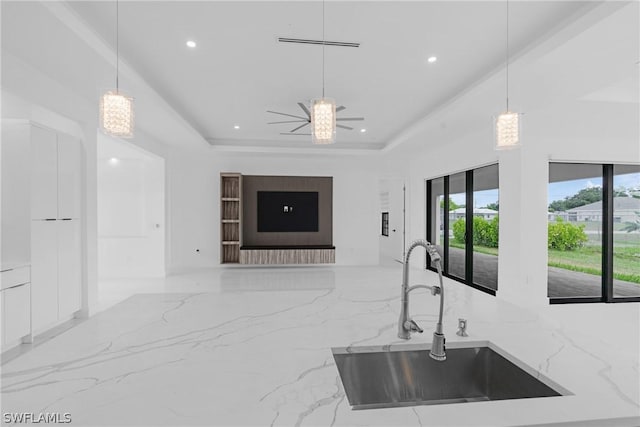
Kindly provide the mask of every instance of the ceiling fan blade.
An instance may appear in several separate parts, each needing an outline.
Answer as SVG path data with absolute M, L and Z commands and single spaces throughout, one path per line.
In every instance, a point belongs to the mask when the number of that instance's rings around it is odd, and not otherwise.
M 300 107 L 305 113 L 310 120 L 310 112 L 306 106 L 303 103 L 299 102 L 297 103 Z
M 343 110 L 347 108 L 344 106 L 340 106 L 336 108 L 336 112 L 342 111 Z
M 336 118 L 337 121 L 362 121 L 365 119 L 362 117 L 349 117 L 345 118 Z
M 351 127 L 346 126 L 338 124 L 336 124 L 336 127 L 345 129 L 349 130 L 353 130 L 353 128 Z
M 295 123 L 308 122 L 308 120 L 304 119 L 305 120 L 300 119 L 300 120 L 281 121 L 271 122 L 267 122 L 267 124 L 274 124 L 291 123 Z
M 304 120 L 307 120 L 307 118 L 299 116 L 289 114 L 267 110 L 268 113 L 278 114 L 280 115 L 292 117 Z
M 303 133 L 280 133 L 280 135 L 298 136 L 311 136 L 311 134 Z
M 307 122 L 301 125 L 302 126 L 297 127 L 289 132 L 293 133 L 302 128 L 303 127 L 304 127 L 310 124 L 311 123 Z

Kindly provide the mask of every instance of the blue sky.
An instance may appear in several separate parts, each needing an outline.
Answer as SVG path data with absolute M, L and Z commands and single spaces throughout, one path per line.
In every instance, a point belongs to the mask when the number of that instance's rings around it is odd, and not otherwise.
M 576 194 L 582 189 L 594 187 L 602 187 L 602 178 L 593 178 L 591 179 L 582 179 L 570 181 L 566 181 L 549 184 L 548 189 L 548 199 L 549 203 L 557 200 L 561 200 Z
M 570 181 L 566 181 L 550 184 L 548 188 L 548 199 L 549 203 L 556 200 L 560 200 L 573 195 L 583 189 L 596 186 L 601 187 L 602 185 L 602 178 L 591 178 L 589 179 L 582 179 Z M 635 173 L 631 174 L 619 175 L 614 176 L 614 188 L 624 187 L 627 188 L 640 188 L 640 173 Z
M 553 183 L 548 186 L 548 199 L 549 203 L 556 200 L 560 200 L 578 193 L 580 190 L 596 186 L 602 186 L 602 178 L 591 178 L 589 179 L 582 179 Z M 614 187 L 617 188 L 622 186 L 628 188 L 640 188 L 640 173 L 632 173 L 634 174 L 618 175 L 614 177 Z M 488 190 L 474 192 L 475 207 L 484 207 L 488 204 L 498 201 L 498 189 Z M 450 197 L 456 204 L 465 205 L 465 198 L 464 194 L 454 194 Z

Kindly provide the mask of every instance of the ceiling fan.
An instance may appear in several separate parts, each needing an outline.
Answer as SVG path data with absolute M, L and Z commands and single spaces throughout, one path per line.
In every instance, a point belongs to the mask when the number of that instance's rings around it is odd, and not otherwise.
M 298 102 L 297 104 L 303 111 L 306 117 L 285 113 L 268 110 L 266 111 L 269 113 L 295 118 L 297 120 L 290 120 L 271 122 L 266 123 L 269 124 L 297 123 L 301 123 L 301 124 L 288 132 L 280 133 L 282 135 L 310 135 L 310 133 L 298 133 L 297 131 L 311 124 L 311 120 L 310 111 L 304 103 Z M 337 117 L 336 122 L 345 121 L 363 121 L 365 117 Z M 336 127 L 348 130 L 352 130 L 354 128 L 336 123 Z M 336 113 L 346 109 L 344 106 L 336 107 Z

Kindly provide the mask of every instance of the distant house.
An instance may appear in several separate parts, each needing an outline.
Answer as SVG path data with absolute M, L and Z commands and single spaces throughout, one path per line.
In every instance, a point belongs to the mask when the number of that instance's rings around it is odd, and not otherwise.
M 618 223 L 635 221 L 637 217 L 636 211 L 640 211 L 640 199 L 632 197 L 615 197 L 613 200 L 614 218 L 614 222 Z M 602 201 L 592 203 L 571 209 L 566 212 L 566 219 L 569 221 L 583 222 L 588 221 L 602 221 Z M 562 213 L 554 213 L 557 215 Z
M 484 208 L 473 208 L 473 216 L 481 217 L 487 220 L 490 220 L 497 216 L 498 216 L 499 212 L 495 210 Z M 449 212 L 449 219 L 451 222 L 461 218 L 464 219 L 466 212 L 466 207 L 462 207 L 456 209 Z
M 556 212 L 548 212 L 548 221 L 552 222 L 560 220 L 567 221 L 569 220 L 569 216 L 568 212 L 564 211 L 560 211 Z

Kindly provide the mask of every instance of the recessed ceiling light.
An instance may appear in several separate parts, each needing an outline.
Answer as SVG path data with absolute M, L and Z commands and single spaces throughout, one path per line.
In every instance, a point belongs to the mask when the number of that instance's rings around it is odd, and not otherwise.
M 191 48 L 195 48 L 196 46 L 196 42 L 192 40 L 188 40 L 186 43 L 187 47 Z
M 427 61 L 430 63 L 435 63 L 437 61 L 437 57 L 436 56 L 432 56 L 427 59 Z
M 365 128 L 361 128 L 360 131 L 361 133 L 365 133 L 366 131 L 366 129 Z
M 234 125 L 234 129 L 237 129 L 235 130 L 240 129 L 240 126 L 238 125 Z
M 119 163 L 119 159 L 114 157 L 113 157 L 109 159 L 109 163 L 112 165 L 117 165 Z

